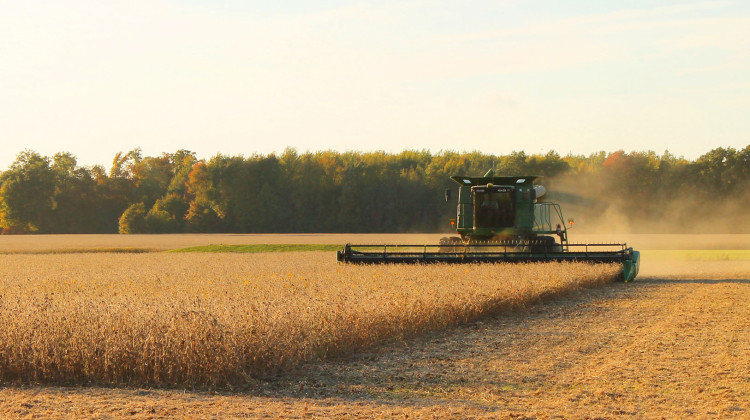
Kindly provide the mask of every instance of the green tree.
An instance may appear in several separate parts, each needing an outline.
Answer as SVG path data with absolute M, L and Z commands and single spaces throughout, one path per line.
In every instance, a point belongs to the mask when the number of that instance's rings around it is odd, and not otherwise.
M 180 232 L 185 229 L 185 219 L 189 206 L 177 193 L 173 193 L 158 199 L 146 217 L 146 222 L 149 232 L 156 233 L 171 233 Z
M 135 187 L 136 200 L 143 203 L 148 208 L 154 205 L 157 199 L 165 195 L 168 190 L 174 176 L 174 171 L 170 157 L 167 153 L 157 157 L 148 157 L 140 158 L 132 164 L 131 172 Z
M 146 214 L 145 205 L 142 203 L 136 203 L 129 206 L 123 213 L 119 219 L 119 233 L 124 234 L 146 233 L 148 230 L 148 225 L 146 221 Z
M 55 187 L 53 199 L 55 203 L 50 219 L 46 226 L 45 231 L 52 233 L 94 233 L 100 231 L 99 220 L 101 209 L 99 205 L 99 197 L 96 193 L 96 183 L 90 170 L 78 167 L 75 156 L 69 153 L 58 153 L 53 157 L 52 170 L 55 175 Z
M 5 228 L 19 233 L 43 231 L 46 227 L 46 223 L 56 205 L 53 197 L 55 189 L 55 175 L 50 165 L 50 159 L 28 149 L 19 154 L 9 170 L 3 172 L 0 178 L 0 224 Z
M 222 229 L 222 221 L 220 217 L 213 207 L 211 203 L 202 199 L 196 199 L 191 202 L 186 217 L 187 224 L 186 229 L 190 232 L 199 232 L 208 233 L 217 232 Z
M 185 198 L 187 204 L 189 175 L 197 161 L 195 153 L 182 149 L 168 156 L 173 173 L 172 178 L 167 189 L 169 193 L 175 193 Z
M 715 194 L 723 195 L 732 189 L 732 182 L 734 181 L 732 175 L 732 166 L 737 154 L 736 150 L 732 148 L 724 148 L 720 147 L 712 150 L 699 157 L 695 163 L 696 166 L 700 172 L 701 178 L 701 183 L 712 190 Z

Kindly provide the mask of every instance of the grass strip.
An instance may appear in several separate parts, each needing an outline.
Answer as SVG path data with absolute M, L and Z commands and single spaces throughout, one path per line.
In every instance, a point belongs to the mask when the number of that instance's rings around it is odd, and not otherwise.
M 213 245 L 197 246 L 177 249 L 166 251 L 176 253 L 188 252 L 213 253 L 257 253 L 280 252 L 318 251 L 336 251 L 343 247 L 339 245 L 313 244 L 250 244 L 248 245 Z

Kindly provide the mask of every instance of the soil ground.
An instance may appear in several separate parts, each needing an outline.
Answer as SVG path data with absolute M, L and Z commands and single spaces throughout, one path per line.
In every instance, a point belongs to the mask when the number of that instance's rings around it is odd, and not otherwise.
M 533 307 L 528 311 L 511 313 L 447 331 L 400 342 L 384 344 L 365 353 L 309 365 L 281 377 L 270 378 L 230 392 L 83 387 L 77 388 L 10 386 L 0 387 L 0 417 L 19 418 L 161 418 L 168 417 L 213 418 L 280 417 L 303 418 L 327 417 L 440 418 L 586 418 L 749 418 L 750 410 L 750 261 L 658 261 L 645 264 L 639 278 L 630 284 L 615 283 L 574 293 Z

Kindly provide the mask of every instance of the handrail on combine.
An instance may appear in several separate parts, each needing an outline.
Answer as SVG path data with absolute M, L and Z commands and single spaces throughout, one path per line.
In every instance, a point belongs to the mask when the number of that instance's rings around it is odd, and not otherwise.
M 567 229 L 560 206 L 556 203 L 546 202 L 543 202 L 534 204 L 534 221 L 535 223 L 532 230 L 535 234 L 555 234 L 560 236 L 560 240 L 563 247 L 567 247 Z M 557 221 L 553 223 L 552 218 L 553 211 L 555 213 Z

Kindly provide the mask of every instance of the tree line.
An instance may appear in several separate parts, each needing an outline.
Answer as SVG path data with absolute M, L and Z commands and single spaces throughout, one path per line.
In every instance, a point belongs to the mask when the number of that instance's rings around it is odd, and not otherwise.
M 4 233 L 117 233 L 232 232 L 240 233 L 343 232 L 428 232 L 449 231 L 448 219 L 455 216 L 455 202 L 445 202 L 443 189 L 458 187 L 448 178 L 452 175 L 482 175 L 493 166 L 498 174 L 544 176 L 539 180 L 551 191 L 550 200 L 562 202 L 564 211 L 594 224 L 615 212 L 636 231 L 709 232 L 750 232 L 745 220 L 750 200 L 750 145 L 741 150 L 717 147 L 693 161 L 664 152 L 599 152 L 588 155 L 528 154 L 520 151 L 505 155 L 463 152 L 404 151 L 398 154 L 324 151 L 300 153 L 290 148 L 279 154 L 243 156 L 217 155 L 207 160 L 198 159 L 195 153 L 185 150 L 144 157 L 140 149 L 116 154 L 109 170 L 101 166 L 78 166 L 75 155 L 60 152 L 50 157 L 28 150 L 19 153 L 13 164 L 0 174 L 0 227 Z

